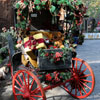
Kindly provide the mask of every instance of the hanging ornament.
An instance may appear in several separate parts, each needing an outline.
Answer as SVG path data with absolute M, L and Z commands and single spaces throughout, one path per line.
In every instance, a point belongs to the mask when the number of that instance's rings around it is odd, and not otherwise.
M 29 7 L 28 5 L 29 11 L 29 12 L 33 12 L 33 5 L 32 1 L 29 1 Z

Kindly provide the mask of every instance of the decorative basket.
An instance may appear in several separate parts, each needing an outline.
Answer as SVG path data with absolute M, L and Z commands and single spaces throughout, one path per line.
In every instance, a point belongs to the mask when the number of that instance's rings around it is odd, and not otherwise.
M 49 58 L 48 60 L 48 57 L 43 57 L 41 56 L 41 52 L 38 52 L 38 54 L 39 60 L 38 58 L 39 63 L 39 67 L 40 71 L 49 71 L 60 70 L 64 70 L 70 68 L 71 66 L 72 52 L 69 50 L 68 49 L 65 61 L 61 60 L 55 63 L 55 62 L 52 63 Z M 47 53 L 54 52 L 54 53 L 59 52 L 63 52 L 63 50 L 61 49 L 45 49 L 43 50 Z

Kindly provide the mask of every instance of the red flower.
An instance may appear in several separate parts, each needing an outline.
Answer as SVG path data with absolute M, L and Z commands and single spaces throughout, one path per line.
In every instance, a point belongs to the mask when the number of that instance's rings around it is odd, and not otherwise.
M 60 61 L 60 58 L 57 58 L 56 61 Z
M 45 56 L 48 57 L 49 55 L 49 53 L 46 53 Z
M 46 80 L 49 81 L 51 81 L 52 78 L 50 74 L 47 74 L 46 76 Z
M 18 15 L 21 16 L 21 13 L 19 11 Z
M 24 2 L 24 0 L 21 0 L 21 2 Z
M 63 56 L 58 52 L 55 53 L 55 58 L 58 58 Z

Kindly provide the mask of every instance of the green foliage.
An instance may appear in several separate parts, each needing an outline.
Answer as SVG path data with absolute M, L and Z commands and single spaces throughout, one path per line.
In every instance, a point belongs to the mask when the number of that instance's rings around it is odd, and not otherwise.
M 60 75 L 63 79 L 63 81 L 67 80 L 71 78 L 71 73 L 70 72 L 66 72 L 65 74 L 65 72 L 61 72 Z
M 34 4 L 36 4 L 36 5 L 41 3 L 41 1 L 39 0 L 34 0 Z
M 44 49 L 40 49 L 39 52 L 40 52 L 40 56 L 46 59 L 49 59 L 51 63 L 55 63 L 61 61 L 63 61 L 65 63 L 66 60 L 71 60 L 71 55 L 72 49 L 68 48 L 63 48 L 61 49 L 63 50 L 58 53 L 63 57 L 55 57 L 57 56 L 56 53 L 57 52 L 52 51 L 55 49 L 53 48 L 49 48 L 52 50 L 49 52 L 45 51 Z M 57 62 L 57 58 L 59 59 Z
M 72 50 L 71 48 L 65 48 L 67 47 L 63 48 L 62 47 L 63 53 L 62 59 L 65 64 L 66 59 L 69 60 L 71 60 L 71 55 L 69 54 L 73 51 Z
M 0 51 L 0 65 L 2 63 L 5 58 L 7 58 L 8 54 L 8 49 L 6 48 L 1 48 Z
M 82 0 L 85 5 L 87 5 L 88 9 L 87 10 L 87 15 L 92 16 L 90 17 L 98 18 L 98 17 L 100 13 L 100 0 Z
M 45 73 L 41 73 L 39 74 L 43 76 L 40 77 L 41 80 L 47 84 L 55 84 L 59 82 L 64 82 L 69 79 L 71 78 L 71 72 L 59 72 L 55 71 L 51 73 L 47 73 L 43 74 Z M 48 76 L 48 77 L 47 78 L 47 76 Z
M 50 12 L 53 13 L 54 13 L 54 12 L 56 9 L 56 7 L 52 5 L 50 9 Z
M 1 53 L 5 53 L 8 54 L 8 49 L 6 48 L 1 48 L 0 51 Z
M 42 1 L 41 4 L 43 6 L 47 3 L 44 1 Z
M 3 60 L 0 56 L 0 65 L 3 61 Z
M 17 32 L 15 28 L 14 27 L 10 27 L 9 30 L 8 28 L 6 32 L 2 32 L 1 35 L 2 37 L 6 38 L 8 34 L 12 35 L 13 38 L 16 38 L 16 34 Z
M 24 1 L 24 3 L 27 7 L 29 3 L 26 1 Z M 35 0 L 35 1 L 36 1 L 37 0 Z
M 41 10 L 41 7 L 40 6 L 36 6 L 36 10 Z
M 17 2 L 16 7 L 18 10 L 20 7 L 20 6 Z

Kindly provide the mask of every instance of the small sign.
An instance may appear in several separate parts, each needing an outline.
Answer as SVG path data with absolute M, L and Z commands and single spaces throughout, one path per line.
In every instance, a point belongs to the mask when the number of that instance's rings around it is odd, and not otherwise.
M 37 14 L 31 14 L 31 17 L 37 17 Z
M 85 37 L 85 39 L 100 39 L 100 33 L 84 33 Z

